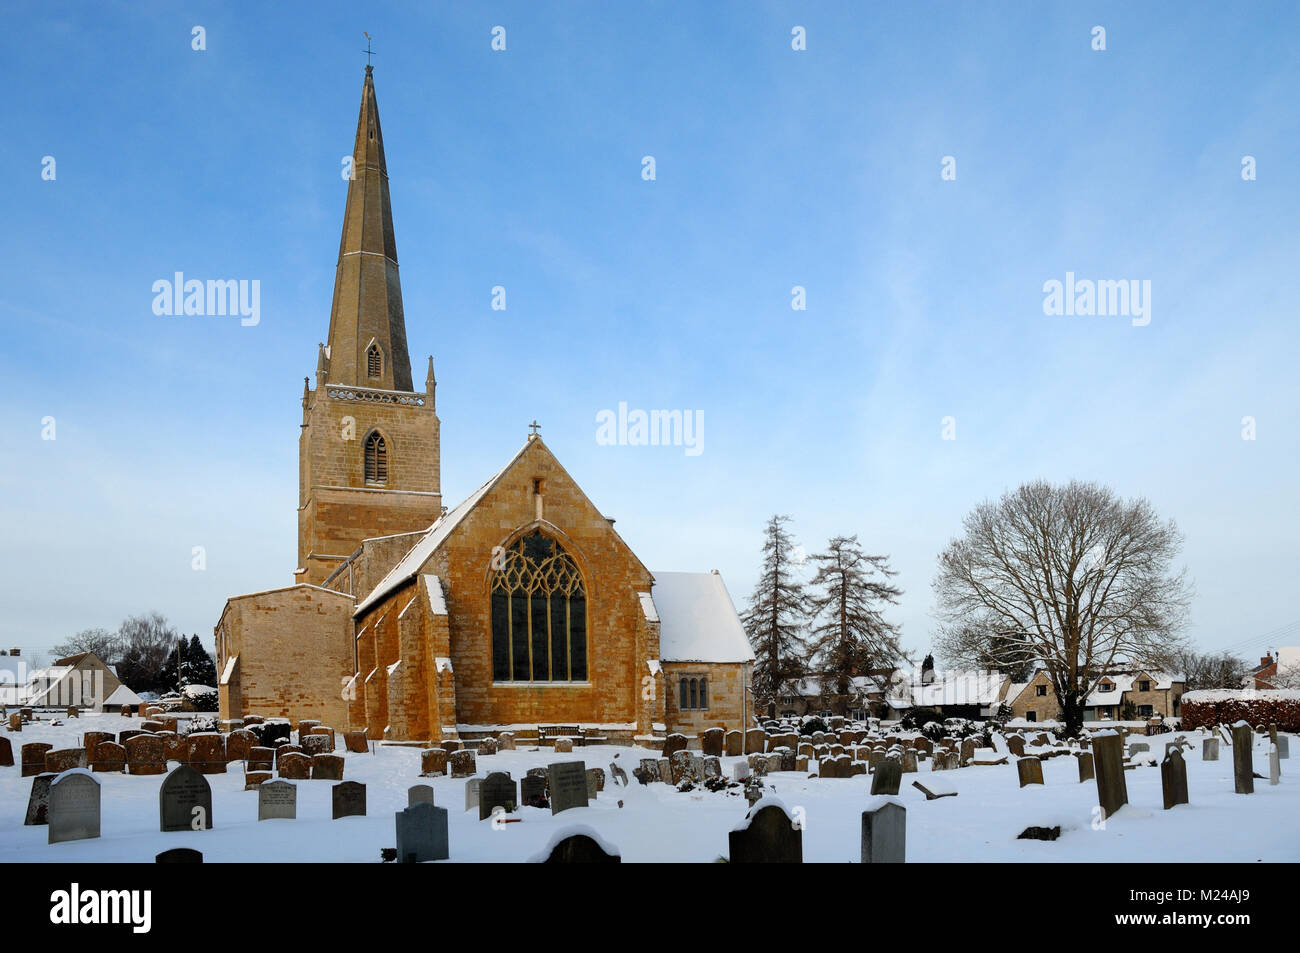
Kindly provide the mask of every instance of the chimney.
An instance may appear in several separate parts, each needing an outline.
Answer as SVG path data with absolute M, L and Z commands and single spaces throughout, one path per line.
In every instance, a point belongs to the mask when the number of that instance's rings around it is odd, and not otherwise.
M 9 655 L 16 657 L 21 655 L 21 648 L 11 648 Z

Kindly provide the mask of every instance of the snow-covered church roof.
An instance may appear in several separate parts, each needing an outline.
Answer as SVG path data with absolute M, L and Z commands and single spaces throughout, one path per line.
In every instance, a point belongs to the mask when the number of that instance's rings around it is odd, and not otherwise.
M 660 659 L 668 662 L 736 663 L 751 662 L 755 658 L 733 603 L 720 574 L 715 571 L 704 573 L 674 572 L 653 572 L 655 582 L 651 595 L 654 609 L 660 621 Z

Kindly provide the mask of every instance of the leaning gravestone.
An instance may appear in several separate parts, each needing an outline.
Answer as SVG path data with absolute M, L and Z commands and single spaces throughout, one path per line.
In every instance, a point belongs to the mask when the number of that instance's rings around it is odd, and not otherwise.
M 555 763 L 548 766 L 548 775 L 551 809 L 553 815 L 572 808 L 588 806 L 589 801 L 586 778 L 585 763 L 581 761 Z
M 369 745 L 367 737 L 364 731 L 348 731 L 344 733 L 344 739 L 345 749 L 350 753 L 369 753 Z
M 434 804 L 434 790 L 432 786 L 425 784 L 419 784 L 413 786 L 408 789 L 408 806 L 413 806 L 418 803 Z
M 480 799 L 483 778 L 470 778 L 466 780 L 465 791 L 465 810 L 469 811 L 478 807 Z
M 1168 748 L 1161 767 L 1163 806 L 1166 811 L 1176 805 L 1189 803 L 1186 765 L 1180 748 Z
M 1244 721 L 1239 721 L 1232 727 L 1235 794 L 1250 794 L 1254 792 L 1253 777 L 1253 735 L 1250 725 Z
M 366 816 L 366 784 L 350 781 L 345 781 L 332 786 L 332 819 L 338 819 L 351 816 Z
M 891 759 L 881 760 L 877 766 L 872 778 L 871 795 L 897 795 L 900 787 L 902 770 L 898 761 Z
M 516 782 L 505 772 L 498 771 L 489 773 L 480 786 L 478 803 L 480 820 L 489 818 L 495 808 L 501 807 L 508 812 L 513 812 L 519 804 L 519 796 Z
M 28 805 L 24 822 L 24 826 L 43 825 L 48 822 L 48 806 L 51 783 L 57 775 L 43 773 L 36 775 L 33 779 Z
M 395 813 L 398 860 L 404 864 L 449 859 L 448 830 L 448 810 L 428 803 L 419 803 Z
M 100 782 L 83 769 L 74 769 L 56 777 L 50 785 L 48 808 L 48 843 L 100 837 Z
M 1042 763 L 1038 757 L 1022 757 L 1016 761 L 1020 787 L 1022 788 L 1030 784 L 1043 785 Z
M 296 798 L 297 786 L 287 781 L 275 780 L 264 782 L 258 786 L 259 797 L 258 820 L 279 819 L 296 819 Z
M 1110 730 L 1097 733 L 1093 740 L 1094 767 L 1100 805 L 1104 819 L 1114 815 L 1124 804 L 1128 803 L 1126 784 L 1123 767 L 1123 738 Z
M 204 776 L 196 769 L 188 765 L 180 765 L 164 779 L 159 792 L 160 818 L 160 830 L 164 832 L 175 831 L 207 830 L 213 828 L 211 786 Z
M 1094 771 L 1093 754 L 1088 751 L 1079 751 L 1076 755 L 1078 767 L 1078 779 L 1080 783 L 1085 782 L 1094 778 Z
M 906 808 L 894 798 L 878 797 L 873 800 L 861 816 L 861 863 L 905 863 Z
M 566 836 L 561 832 L 558 840 L 551 849 L 543 862 L 548 863 L 621 863 L 621 856 L 616 852 L 607 852 L 597 840 L 585 833 L 575 832 Z
M 1208 737 L 1203 740 L 1202 755 L 1202 761 L 1217 761 L 1219 758 L 1219 739 L 1216 737 Z
M 605 777 L 604 770 L 600 768 L 592 768 L 586 770 L 586 776 L 589 800 L 596 800 L 599 793 L 604 790 Z
M 757 805 L 746 816 L 744 821 L 729 833 L 730 863 L 802 863 L 802 829 L 796 826 L 782 805 L 769 803 L 762 806 Z

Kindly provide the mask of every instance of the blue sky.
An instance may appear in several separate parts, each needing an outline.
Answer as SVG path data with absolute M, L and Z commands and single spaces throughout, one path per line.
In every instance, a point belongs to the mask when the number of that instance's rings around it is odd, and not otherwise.
M 1197 589 L 1189 635 L 1204 648 L 1266 649 L 1270 631 L 1295 621 L 1297 502 L 1297 239 L 1300 62 L 1291 48 L 1300 16 L 1293 4 L 482 3 L 342 4 L 165 3 L 15 3 L 0 48 L 11 77 L 4 122 L 0 388 L 2 643 L 42 651 L 71 632 L 155 608 L 207 642 L 226 596 L 289 584 L 295 563 L 299 399 L 327 327 L 345 191 L 339 162 L 351 150 L 370 31 L 415 379 L 436 356 L 445 503 L 459 502 L 515 452 L 535 417 L 548 444 L 652 570 L 721 570 L 740 608 L 751 593 L 765 518 L 785 512 L 808 551 L 843 532 L 892 557 L 906 596 L 892 615 L 917 653 L 930 647 L 934 559 L 972 506 L 1032 478 L 1101 480 L 1126 496 L 1145 495 L 1186 534 L 1184 561 Z M 174 274 L 261 281 L 261 323 L 243 328 L 236 317 L 155 317 L 151 284 Z M 597 445 L 596 413 L 627 405 L 703 411 L 705 450 Z M 1043 282 L 1078 277 L 1151 281 L 1151 320 L 1043 314 Z M 490 309 L 492 286 L 507 288 L 507 311 Z M 490 50 L 495 25 L 506 27 L 507 51 Z M 206 51 L 191 50 L 192 26 L 206 28 Z M 807 288 L 807 310 L 791 309 L 793 286 Z M 1242 181 L 1244 155 L 1256 157 L 1258 179 Z M 791 50 L 793 26 L 806 28 L 807 50 Z M 205 547 L 207 570 L 191 570 L 192 547 Z M 1091 49 L 1093 26 L 1106 27 L 1106 51 Z M 655 156 L 657 180 L 641 179 L 644 155 Z M 1242 440 L 1244 416 L 1256 418 L 1257 439 Z M 42 440 L 42 418 L 55 418 L 56 440 Z M 950 154 L 957 179 L 939 175 Z

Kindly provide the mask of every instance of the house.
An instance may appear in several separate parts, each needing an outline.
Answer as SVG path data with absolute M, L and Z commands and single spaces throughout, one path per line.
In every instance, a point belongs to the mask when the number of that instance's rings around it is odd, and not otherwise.
M 33 707 L 65 708 L 69 706 L 98 710 L 102 710 L 114 699 L 113 704 L 138 704 L 140 699 L 122 684 L 115 671 L 93 652 L 86 652 L 57 660 L 51 666 L 33 671 L 28 682 L 26 704 Z
M 1158 715 L 1165 718 L 1178 717 L 1185 683 L 1184 676 L 1143 669 L 1134 669 L 1127 671 L 1113 671 L 1102 677 L 1084 703 L 1084 721 L 1096 722 L 1146 719 Z M 1021 686 L 1013 686 L 1007 696 L 1013 717 L 1032 722 L 1060 720 L 1061 713 L 1051 681 L 1044 669 L 1038 669 L 1030 681 Z
M 1276 687 L 1274 683 L 1276 679 L 1278 667 L 1278 658 L 1267 653 L 1261 659 L 1259 665 L 1253 667 L 1243 680 L 1243 687 L 1252 687 L 1259 690 L 1269 690 Z
M 1006 698 L 1011 682 L 1010 677 L 998 671 L 958 671 L 938 672 L 927 669 L 917 681 L 895 683 L 889 702 L 892 717 L 899 717 L 909 709 L 926 708 L 943 716 L 973 719 L 986 719 L 995 714 Z
M 809 715 L 830 716 L 840 700 L 836 678 L 810 674 L 785 683 L 775 700 L 777 717 L 792 718 Z M 869 674 L 852 676 L 849 680 L 847 697 L 841 702 L 845 715 L 854 720 L 864 721 L 869 717 L 889 717 L 887 699 L 890 687 L 899 670 L 891 668 L 876 670 Z

